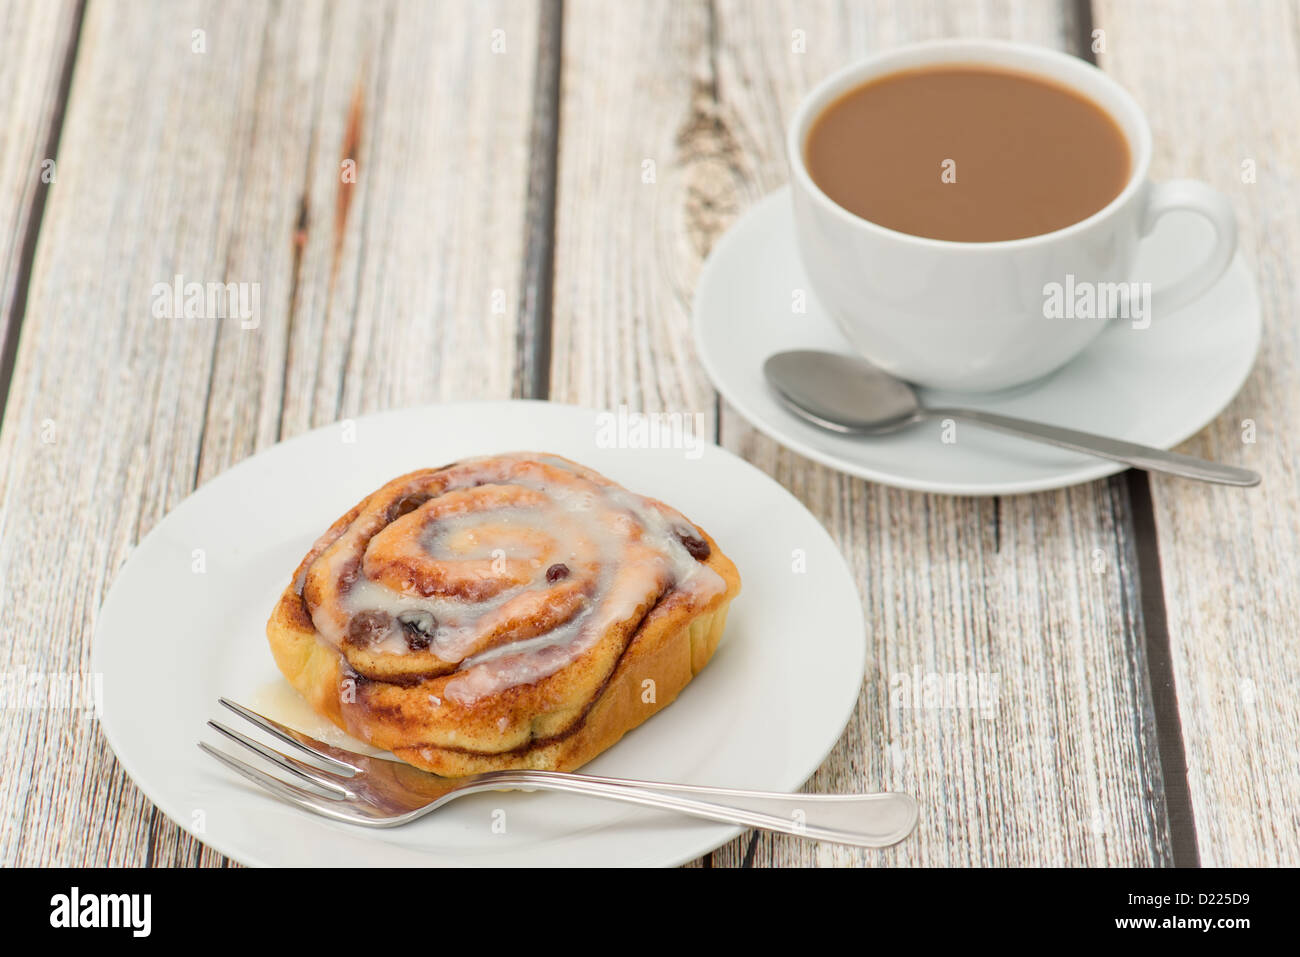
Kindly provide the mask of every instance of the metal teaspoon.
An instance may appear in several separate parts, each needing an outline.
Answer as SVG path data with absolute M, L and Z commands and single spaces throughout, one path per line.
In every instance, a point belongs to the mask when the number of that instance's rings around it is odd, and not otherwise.
M 924 407 L 912 387 L 860 358 L 815 350 L 794 350 L 771 355 L 764 363 L 764 376 L 791 410 L 818 426 L 841 433 L 881 435 L 897 431 L 924 420 L 948 418 L 1120 462 L 1131 467 L 1233 486 L 1256 486 L 1261 480 L 1257 472 L 1103 436 L 974 409 Z

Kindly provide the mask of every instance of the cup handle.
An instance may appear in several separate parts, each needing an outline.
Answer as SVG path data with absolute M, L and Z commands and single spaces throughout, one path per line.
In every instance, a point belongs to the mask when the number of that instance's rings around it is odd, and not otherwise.
M 1215 245 L 1206 259 L 1184 277 L 1152 292 L 1151 312 L 1156 316 L 1163 315 L 1199 297 L 1217 281 L 1231 263 L 1236 247 L 1236 218 L 1232 207 L 1226 196 L 1202 182 L 1188 179 L 1180 179 L 1151 185 L 1141 226 L 1142 236 L 1148 235 L 1160 217 L 1172 210 L 1186 210 L 1197 213 L 1209 221 L 1215 230 Z

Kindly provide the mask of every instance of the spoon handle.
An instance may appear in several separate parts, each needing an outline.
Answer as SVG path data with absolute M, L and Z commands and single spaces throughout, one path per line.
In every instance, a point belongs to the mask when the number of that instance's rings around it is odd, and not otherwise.
M 1171 474 L 1187 478 L 1235 486 L 1255 486 L 1261 481 L 1259 474 L 1250 470 L 1224 465 L 1190 456 L 1085 432 L 979 410 L 952 408 L 927 408 L 925 412 L 927 418 L 950 418 L 980 425 L 999 431 L 1120 462 L 1135 468 Z

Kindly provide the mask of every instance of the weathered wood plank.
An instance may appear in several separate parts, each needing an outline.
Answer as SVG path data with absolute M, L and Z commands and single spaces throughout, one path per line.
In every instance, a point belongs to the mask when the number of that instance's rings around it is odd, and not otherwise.
M 1241 252 L 1256 274 L 1263 311 L 1263 344 L 1256 368 L 1239 396 L 1215 422 L 1185 445 L 1191 454 L 1247 464 L 1264 475 L 1261 488 L 1243 491 L 1156 478 L 1152 483 L 1168 628 L 1201 862 L 1206 866 L 1293 865 L 1300 859 L 1300 765 L 1295 756 L 1300 727 L 1300 661 L 1294 649 L 1300 606 L 1295 557 L 1300 554 L 1300 446 L 1293 425 L 1300 417 L 1300 332 L 1294 319 L 1299 286 L 1294 265 L 1300 254 L 1300 196 L 1297 190 L 1300 138 L 1294 119 L 1300 109 L 1300 18 L 1293 3 L 1120 3 L 1104 0 L 1095 4 L 1094 23 L 1106 36 L 1100 64 L 1135 94 L 1150 116 L 1155 138 L 1154 179 L 1198 176 L 1230 196 L 1239 216 Z
M 379 408 L 452 397 L 507 396 L 512 392 L 536 26 L 536 8 L 512 2 L 213 4 L 90 4 L 64 126 L 58 180 L 47 205 L 10 400 L 0 438 L 0 625 L 6 665 L 61 672 L 85 670 L 95 610 L 134 543 L 199 483 L 282 435 Z M 92 724 L 63 711 L 7 713 L 1 729 L 0 861 L 9 864 L 218 864 L 223 860 L 161 817 L 126 778 Z M 257 284 L 256 328 L 242 328 L 239 320 L 156 316 L 154 287 L 179 275 L 188 281 Z M 344 179 L 347 160 L 355 160 L 355 182 Z
M 1118 479 L 1056 493 L 993 501 L 955 499 L 894 491 L 839 475 L 781 450 L 724 407 L 718 425 L 722 442 L 775 475 L 823 520 L 851 560 L 864 598 L 872 662 L 857 715 L 836 750 L 810 784 L 813 789 L 902 788 L 917 794 L 925 810 L 918 835 L 889 853 L 863 853 L 763 835 L 753 850 L 755 864 L 1160 864 L 1170 857 L 1150 708 L 1124 482 Z M 660 3 L 617 7 L 594 0 L 570 0 L 565 9 L 564 90 L 558 199 L 552 397 L 564 401 L 713 414 L 715 396 L 693 354 L 688 313 L 699 265 L 718 236 L 750 203 L 784 182 L 783 129 L 801 95 L 821 76 L 871 49 L 938 35 L 1002 35 L 1064 47 L 1077 27 L 1060 6 L 999 3 Z M 1001 703 L 991 720 L 972 712 L 890 708 L 889 679 L 917 668 L 925 672 L 982 672 L 1001 676 Z M 743 838 L 714 855 L 720 865 L 742 864 L 750 841 Z M 795 31 L 802 31 L 805 53 L 794 52 Z
M 0 103 L 4 104 L 4 123 L 0 130 L 0 410 L 8 386 L 17 344 L 18 318 L 25 307 L 26 277 L 44 197 L 58 176 L 54 153 L 63 102 L 65 73 L 74 53 L 80 8 L 76 0 L 42 1 L 6 3 L 0 10 Z

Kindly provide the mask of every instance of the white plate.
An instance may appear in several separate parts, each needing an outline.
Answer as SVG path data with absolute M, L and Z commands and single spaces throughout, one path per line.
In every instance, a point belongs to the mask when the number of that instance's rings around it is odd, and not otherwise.
M 244 863 L 264 865 L 675 865 L 700 856 L 737 835 L 742 829 L 585 798 L 539 792 L 471 796 L 404 828 L 378 831 L 337 824 L 287 806 L 229 772 L 196 748 L 199 738 L 220 742 L 203 721 L 226 713 L 215 702 L 220 694 L 273 711 L 312 732 L 319 725 L 278 677 L 263 631 L 279 592 L 317 535 L 366 494 L 396 475 L 473 455 L 525 449 L 550 451 L 582 462 L 636 491 L 664 500 L 707 529 L 737 564 L 744 582 L 716 657 L 673 703 L 587 767 L 597 774 L 782 791 L 797 791 L 837 741 L 857 701 L 866 660 L 860 599 L 844 560 L 821 525 L 781 486 L 741 459 L 710 445 L 694 460 L 681 451 L 597 448 L 595 412 L 540 402 L 451 403 L 379 414 L 313 431 L 248 459 L 194 492 L 144 539 L 118 577 L 99 615 L 92 652 L 92 669 L 104 675 L 103 731 L 128 774 L 167 816 L 210 846 Z M 505 833 L 493 833 L 494 811 L 504 810 Z M 797 549 L 808 572 L 792 570 Z M 194 572 L 199 549 L 206 571 Z
M 908 489 L 964 495 L 1011 494 L 1063 487 L 1116 473 L 1125 466 L 960 424 L 955 443 L 941 442 L 938 422 L 889 436 L 866 438 L 831 434 L 798 418 L 781 406 L 761 376 L 765 357 L 786 349 L 811 348 L 850 353 L 854 350 L 815 300 L 797 254 L 788 187 L 760 201 L 715 246 L 701 274 L 694 303 L 694 325 L 699 354 L 719 392 L 760 431 L 807 457 L 856 476 Z M 1168 449 L 1199 431 L 1222 410 L 1242 386 L 1253 364 L 1260 340 L 1260 309 L 1253 279 L 1239 256 L 1216 286 L 1197 301 L 1141 330 L 1119 321 L 1065 368 L 1039 381 L 997 394 L 969 395 L 921 389 L 923 402 L 936 405 L 963 405 L 1071 427 Z M 1169 214 L 1142 245 L 1137 270 L 1157 287 L 1181 274 L 1202 256 L 1210 241 L 1206 225 L 1190 214 Z M 806 313 L 795 313 L 793 306 L 798 291 L 806 293 Z

